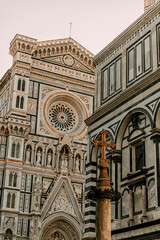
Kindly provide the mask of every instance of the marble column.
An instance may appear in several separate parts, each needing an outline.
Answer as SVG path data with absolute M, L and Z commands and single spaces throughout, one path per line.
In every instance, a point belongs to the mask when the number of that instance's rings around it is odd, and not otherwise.
M 103 198 L 101 198 L 97 200 L 96 218 L 96 231 L 97 229 L 96 236 L 96 240 L 111 240 L 111 199 Z M 99 220 L 100 218 L 100 222 Z

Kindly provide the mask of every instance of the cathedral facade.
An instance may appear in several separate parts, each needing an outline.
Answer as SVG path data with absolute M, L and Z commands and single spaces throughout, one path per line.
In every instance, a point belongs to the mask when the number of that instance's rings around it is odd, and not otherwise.
M 85 182 L 86 171 L 85 166 L 87 159 L 87 127 L 84 120 L 90 116 L 92 112 L 95 79 L 94 74 L 94 68 L 92 62 L 93 54 L 71 38 L 39 42 L 35 39 L 17 34 L 10 44 L 10 53 L 13 57 L 13 62 L 12 66 L 0 80 L 0 239 L 19 239 L 48 240 L 53 239 L 58 240 L 82 240 L 84 212 Z
M 86 184 L 86 194 L 91 191 L 94 192 L 99 173 L 97 166 L 101 156 L 101 151 L 100 147 L 93 147 L 92 142 L 95 137 L 98 141 L 100 137 L 99 132 L 104 128 L 109 134 L 108 141 L 114 141 L 116 145 L 115 150 L 108 149 L 107 156 L 110 165 L 109 174 L 114 190 L 121 193 L 121 200 L 111 203 L 112 227 L 112 240 L 124 239 L 129 240 L 134 239 L 148 239 L 146 240 L 160 239 L 160 1 L 152 1 L 146 0 L 145 2 L 145 13 L 108 45 L 94 57 L 94 62 L 96 69 L 96 74 L 95 78 L 96 90 L 93 115 L 86 120 L 88 126 L 89 140 L 89 160 L 86 166 L 87 179 Z M 96 205 L 95 201 L 86 199 L 85 210 L 85 219 L 84 240 L 91 240 L 95 239 L 95 225 Z

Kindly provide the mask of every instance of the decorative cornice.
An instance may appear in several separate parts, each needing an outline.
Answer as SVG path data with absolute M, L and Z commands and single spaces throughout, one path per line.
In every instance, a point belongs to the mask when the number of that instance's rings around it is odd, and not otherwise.
M 10 80 L 11 75 L 11 71 L 9 68 L 7 71 L 3 76 L 0 81 L 0 91 L 1 91 L 6 83 Z
M 159 2 L 147 11 L 142 15 L 126 29 L 119 35 L 109 44 L 98 53 L 93 59 L 94 64 L 97 65 L 102 64 L 107 60 L 110 58 L 123 47 L 134 38 L 139 35 L 139 33 L 143 31 L 153 22 L 160 16 L 160 2 Z
M 157 81 L 158 78 L 159 80 L 160 73 L 160 69 L 156 70 L 156 71 L 150 74 L 147 77 L 143 78 L 134 85 L 129 87 L 119 94 L 119 95 L 112 99 L 112 98 L 105 104 L 101 105 L 92 115 L 92 116 L 85 120 L 86 124 L 89 126 L 93 124 L 97 119 L 102 117 L 107 114 L 110 110 L 118 106 L 120 102 L 121 103 L 122 103 L 126 101 L 133 96 L 134 96 L 135 93 L 142 92 L 143 89 L 148 86 L 155 81 Z

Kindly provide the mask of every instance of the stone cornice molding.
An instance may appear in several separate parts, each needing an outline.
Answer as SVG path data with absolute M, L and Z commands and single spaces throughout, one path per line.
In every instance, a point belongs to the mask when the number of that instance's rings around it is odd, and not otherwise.
M 112 109 L 116 107 L 121 103 L 124 103 L 136 93 L 138 93 L 142 91 L 143 89 L 159 79 L 160 73 L 160 69 L 157 70 L 145 78 L 146 79 L 142 78 L 142 80 L 133 86 L 132 85 L 119 94 L 114 98 L 112 98 L 102 105 L 92 114 L 92 116 L 85 120 L 85 123 L 89 126 L 93 124 L 96 120 L 97 119 L 101 118 L 105 115 Z
M 1 91 L 6 83 L 10 80 L 11 76 L 11 69 L 8 69 L 1 79 L 0 80 L 0 91 Z
M 39 48 L 49 47 L 64 46 L 67 44 L 68 45 L 72 45 L 76 48 L 78 48 L 81 52 L 86 54 L 87 56 L 92 58 L 93 56 L 94 58 L 94 54 L 93 54 L 88 50 L 72 38 L 62 38 L 64 39 L 59 39 L 53 40 L 43 41 L 37 42 L 37 44 L 35 48 L 38 49 L 36 48 L 40 49 Z
M 109 44 L 98 53 L 93 59 L 93 63 L 96 65 L 102 64 L 103 62 L 107 60 L 117 52 L 125 45 L 135 37 L 139 35 L 140 31 L 141 32 L 153 22 L 160 16 L 160 2 L 159 2 L 142 15 L 134 22 L 119 35 Z
M 68 54 L 72 55 L 73 57 L 77 59 L 90 69 L 93 71 L 94 69 L 93 63 L 93 59 L 94 55 L 84 47 L 72 38 L 68 38 L 53 40 L 43 41 L 37 42 L 37 39 L 33 38 L 32 38 L 18 34 L 16 34 L 10 44 L 10 51 L 9 53 L 14 57 L 15 53 L 19 51 L 23 53 L 31 55 L 34 57 L 39 59 L 47 57 L 53 57 L 61 55 Z

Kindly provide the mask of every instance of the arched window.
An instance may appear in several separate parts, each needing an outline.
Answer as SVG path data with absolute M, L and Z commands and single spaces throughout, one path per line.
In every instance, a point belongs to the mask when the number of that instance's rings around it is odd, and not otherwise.
M 11 195 L 12 194 L 8 193 L 7 198 L 7 208 L 10 208 Z
M 9 175 L 9 186 L 12 186 L 12 182 L 13 176 L 12 171 Z
M 17 174 L 15 172 L 13 180 L 13 187 L 16 187 L 17 183 Z
M 17 143 L 16 152 L 16 158 L 19 158 L 20 149 L 20 145 L 21 144 Z
M 19 108 L 20 99 L 19 94 L 16 99 L 16 108 Z
M 22 83 L 22 91 L 25 91 L 25 80 L 23 80 Z
M 15 148 L 16 146 L 14 142 L 12 145 L 11 157 L 15 157 Z
M 15 194 L 13 192 L 11 204 L 11 208 L 14 208 L 15 206 Z
M 21 90 L 21 79 L 18 80 L 17 90 Z
M 24 97 L 23 96 L 21 97 L 20 108 L 23 109 L 24 101 Z

